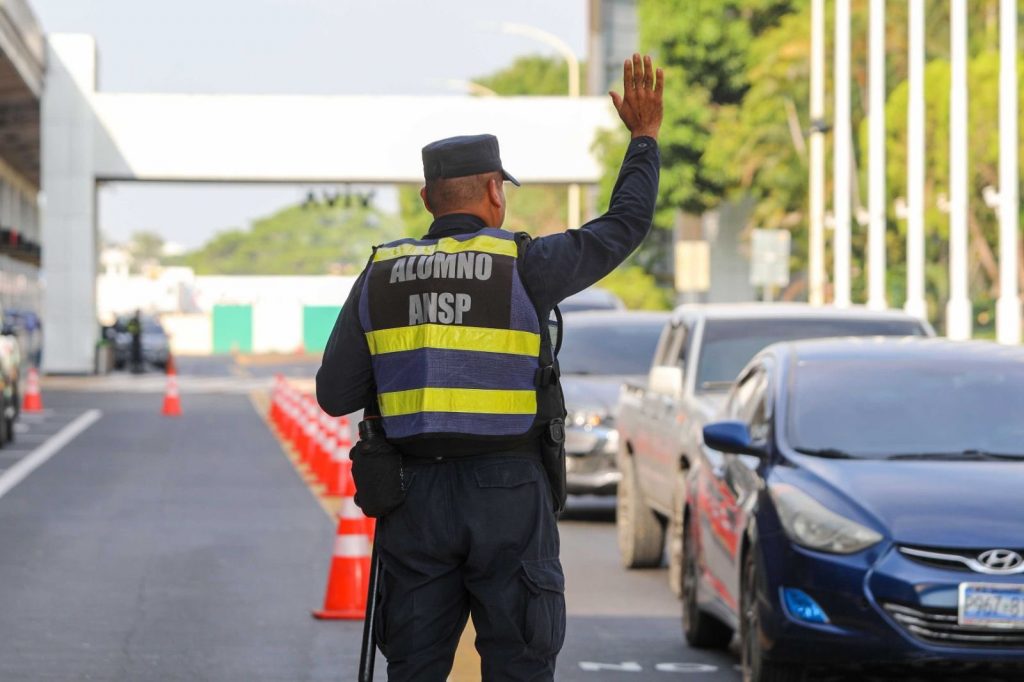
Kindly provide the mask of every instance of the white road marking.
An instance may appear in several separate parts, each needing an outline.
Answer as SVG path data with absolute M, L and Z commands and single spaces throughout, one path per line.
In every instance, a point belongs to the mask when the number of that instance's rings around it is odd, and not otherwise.
M 86 429 L 101 418 L 102 412 L 96 408 L 86 412 L 67 425 L 53 436 L 0 475 L 0 499 L 39 467 Z
M 580 661 L 579 664 L 580 669 L 590 672 L 609 671 L 634 672 L 642 672 L 643 669 L 639 662 L 631 661 L 616 663 L 606 663 L 587 661 Z

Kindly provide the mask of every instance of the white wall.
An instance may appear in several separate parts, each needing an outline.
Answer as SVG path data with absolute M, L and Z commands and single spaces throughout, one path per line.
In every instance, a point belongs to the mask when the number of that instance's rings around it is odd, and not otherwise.
M 171 350 L 174 355 L 210 355 L 212 351 L 212 327 L 210 314 L 204 313 L 196 314 L 170 314 L 161 316 L 161 320 L 165 330 L 169 335 Z

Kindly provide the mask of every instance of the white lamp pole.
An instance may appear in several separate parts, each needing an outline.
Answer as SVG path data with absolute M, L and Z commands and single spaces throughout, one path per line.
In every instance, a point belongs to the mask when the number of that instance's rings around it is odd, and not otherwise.
M 824 0 L 811 0 L 811 40 L 810 95 L 809 109 L 811 124 L 809 151 L 809 205 L 808 270 L 809 304 L 819 306 L 824 304 L 824 224 L 825 202 L 825 134 L 824 129 L 825 101 L 824 73 L 825 63 L 825 9 Z
M 950 297 L 947 303 L 946 316 L 946 331 L 949 339 L 964 340 L 971 337 L 972 320 L 971 303 L 968 290 L 968 171 L 967 164 L 968 124 L 967 101 L 967 13 L 966 0 L 951 0 L 950 8 L 951 60 L 949 166 L 950 197 L 949 228 L 949 275 Z
M 924 281 L 924 130 L 925 126 L 924 101 L 924 2 L 920 0 L 908 0 L 908 73 L 909 87 L 908 98 L 907 239 L 907 297 L 904 310 L 921 319 L 927 318 Z
M 833 246 L 834 258 L 834 306 L 847 308 L 850 304 L 850 241 L 851 219 L 851 173 L 850 68 L 850 0 L 836 0 L 835 10 L 834 101 L 834 161 L 833 212 L 835 221 Z
M 556 50 L 566 62 L 568 73 L 568 97 L 577 99 L 580 95 L 580 75 L 579 60 L 571 47 L 556 35 L 532 26 L 514 23 L 503 23 L 500 28 L 503 33 L 524 36 L 546 44 Z M 581 223 L 581 189 L 579 184 L 573 183 L 568 186 L 568 202 L 567 228 L 577 228 Z
M 1000 6 L 999 141 L 999 235 L 1000 286 L 996 312 L 997 340 L 1005 344 L 1018 344 L 1021 340 L 1021 306 L 1018 278 L 1018 212 L 1019 208 L 1018 185 L 1018 80 L 1016 68 L 1017 62 L 1017 0 L 1001 0 Z
M 871 0 L 869 37 L 869 171 L 868 300 L 868 308 L 883 309 L 887 308 L 886 285 L 886 212 L 885 93 L 885 26 L 886 0 Z

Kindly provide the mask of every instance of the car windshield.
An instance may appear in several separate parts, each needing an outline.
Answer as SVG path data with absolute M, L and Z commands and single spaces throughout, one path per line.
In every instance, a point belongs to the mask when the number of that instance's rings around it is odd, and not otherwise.
M 630 321 L 628 314 L 621 316 L 609 316 L 605 324 L 592 323 L 573 325 L 571 318 L 566 318 L 563 345 L 558 357 L 562 374 L 621 375 L 642 375 L 648 371 L 661 332 L 665 325 L 665 320 Z
M 1009 456 L 1024 459 L 1024 362 L 986 359 L 947 363 L 901 357 L 897 358 L 798 361 L 791 391 L 788 437 L 791 446 L 799 450 L 843 452 L 845 456 L 861 457 L 998 459 Z
M 696 381 L 697 391 L 726 389 L 746 365 L 759 351 L 773 343 L 805 339 L 852 336 L 924 336 L 924 331 L 920 324 L 912 320 L 792 318 L 709 320 L 705 325 Z

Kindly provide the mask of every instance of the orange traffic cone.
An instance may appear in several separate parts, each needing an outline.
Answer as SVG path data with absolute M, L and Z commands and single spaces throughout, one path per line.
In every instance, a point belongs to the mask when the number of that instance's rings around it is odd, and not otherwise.
M 331 566 L 329 574 L 323 609 L 312 612 L 316 619 L 363 619 L 365 613 L 370 567 L 370 545 L 363 516 L 352 498 L 345 498 L 342 504 Z
M 173 365 L 170 365 L 167 375 L 167 381 L 162 411 L 163 416 L 181 416 L 182 414 L 179 391 L 176 374 L 173 370 Z
M 38 372 L 36 368 L 32 366 L 28 373 L 24 398 L 22 407 L 22 411 L 28 413 L 43 411 L 43 405 L 41 396 Z
M 330 455 L 329 464 L 326 469 L 327 481 L 326 495 L 344 495 L 349 496 L 354 495 L 354 485 L 352 492 L 346 492 L 347 486 L 346 476 L 351 477 L 350 468 L 346 473 L 345 464 L 351 465 L 349 454 L 351 447 L 350 425 L 347 416 L 342 416 L 337 419 L 332 426 Z

